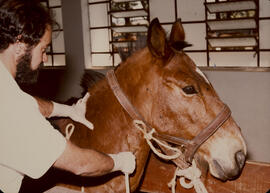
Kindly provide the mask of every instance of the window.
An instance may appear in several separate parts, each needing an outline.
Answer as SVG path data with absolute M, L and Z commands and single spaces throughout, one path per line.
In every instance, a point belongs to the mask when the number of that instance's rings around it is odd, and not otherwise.
M 89 12 L 91 52 L 90 50 L 92 68 L 100 68 L 116 66 L 134 51 L 145 46 L 147 31 L 147 27 L 149 24 L 149 0 L 115 0 L 111 1 L 89 0 Z
M 54 27 L 52 33 L 52 41 L 49 47 L 47 48 L 48 62 L 44 63 L 42 67 L 45 68 L 49 68 L 54 67 L 52 68 L 58 67 L 62 67 L 66 65 L 65 58 L 64 34 L 63 27 L 62 17 L 62 13 L 61 0 L 43 0 L 42 3 L 51 11 L 54 18 L 59 25 L 59 26 Z
M 145 38 L 146 31 L 141 29 L 140 33 L 132 34 L 121 31 L 122 28 L 129 28 L 136 19 L 143 18 L 145 23 L 142 22 L 138 24 L 147 26 L 149 21 L 157 17 L 166 31 L 169 33 L 172 25 L 180 17 L 186 33 L 186 40 L 194 46 L 185 48 L 186 53 L 191 57 L 198 66 L 205 69 L 217 69 L 264 70 L 270 70 L 270 39 L 268 34 L 270 34 L 270 0 L 198 0 L 194 1 L 186 0 L 149 0 L 146 8 L 142 1 L 130 0 L 113 0 L 109 1 L 95 0 L 88 0 L 89 4 L 90 35 L 92 67 L 116 66 L 121 60 L 121 53 L 119 56 L 119 50 L 122 53 L 131 51 L 136 44 L 131 44 L 130 41 L 140 39 Z M 135 9 L 141 10 L 146 10 L 148 15 L 136 15 L 130 16 L 116 15 L 124 10 L 130 10 L 130 2 L 139 2 Z M 113 30 L 114 28 L 120 31 Z

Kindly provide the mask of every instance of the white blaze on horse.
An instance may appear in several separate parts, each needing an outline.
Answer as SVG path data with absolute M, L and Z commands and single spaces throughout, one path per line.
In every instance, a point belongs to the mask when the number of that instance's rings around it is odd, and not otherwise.
M 180 21 L 175 22 L 168 40 L 165 32 L 158 20 L 154 18 L 149 27 L 148 34 L 147 47 L 140 50 L 124 61 L 112 72 L 108 76 L 89 88 L 91 96 L 87 102 L 86 118 L 94 124 L 95 128 L 92 132 L 81 124 L 74 123 L 76 128 L 70 140 L 81 147 L 95 149 L 107 153 L 117 153 L 123 151 L 130 151 L 135 154 L 137 167 L 130 179 L 131 191 L 135 190 L 139 185 L 149 154 L 150 149 L 142 133 L 133 125 L 134 119 L 142 119 L 149 130 L 155 128 L 155 136 L 183 152 L 181 160 L 173 160 L 176 164 L 180 163 L 189 164 L 193 159 L 207 162 L 212 175 L 222 180 L 228 180 L 236 178 L 240 173 L 244 165 L 247 151 L 240 129 L 231 116 L 229 108 L 221 101 L 211 84 L 190 58 L 184 53 L 183 49 L 190 45 L 185 42 L 185 34 Z M 95 182 L 92 177 L 88 181 L 84 178 L 83 182 L 77 179 L 67 186 L 72 189 L 79 189 L 84 186 L 84 192 L 125 192 L 124 176 L 119 173 L 113 173 L 103 178 L 102 182 Z M 70 120 L 59 124 L 63 133 L 65 132 L 65 126 Z M 113 81 L 109 76 L 113 76 Z

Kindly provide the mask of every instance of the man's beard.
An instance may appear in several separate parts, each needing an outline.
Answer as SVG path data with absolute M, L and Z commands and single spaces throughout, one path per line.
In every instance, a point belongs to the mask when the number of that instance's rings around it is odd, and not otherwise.
M 31 67 L 31 63 L 32 59 L 31 50 L 27 50 L 25 54 L 21 57 L 20 57 L 18 61 L 16 74 L 15 79 L 18 84 L 33 84 L 37 82 L 39 72 L 39 68 L 35 70 L 32 70 Z

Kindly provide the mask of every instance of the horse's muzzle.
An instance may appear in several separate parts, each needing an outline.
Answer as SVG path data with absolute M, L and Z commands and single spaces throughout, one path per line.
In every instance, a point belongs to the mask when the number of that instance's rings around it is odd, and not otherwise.
M 215 176 L 218 178 L 223 181 L 236 179 L 240 175 L 245 163 L 246 157 L 246 155 L 242 152 L 244 151 L 238 151 L 235 155 L 235 163 L 233 168 L 227 168 L 222 165 L 218 160 L 213 160 L 213 163 L 216 170 L 218 176 Z

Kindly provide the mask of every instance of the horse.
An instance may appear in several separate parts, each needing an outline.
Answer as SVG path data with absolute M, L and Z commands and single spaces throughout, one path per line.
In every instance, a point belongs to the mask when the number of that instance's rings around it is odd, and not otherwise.
M 132 151 L 136 157 L 136 170 L 130 177 L 130 189 L 133 193 L 139 186 L 148 158 L 150 150 L 142 132 L 134 125 L 134 119 L 140 119 L 147 128 L 154 128 L 156 137 L 163 141 L 167 140 L 167 144 L 184 152 L 181 160 L 175 159 L 176 163 L 190 164 L 193 160 L 204 160 L 209 167 L 210 174 L 223 181 L 234 179 L 239 176 L 244 165 L 247 153 L 247 148 L 239 127 L 231 116 L 229 108 L 223 103 L 209 81 L 192 60 L 182 49 L 190 45 L 185 40 L 185 32 L 180 20 L 176 21 L 172 26 L 169 38 L 156 17 L 149 25 L 147 39 L 147 46 L 133 54 L 120 64 L 104 78 L 87 89 L 91 95 L 87 102 L 86 118 L 93 123 L 95 128 L 91 131 L 83 125 L 73 122 L 75 129 L 69 140 L 83 148 L 94 149 L 106 153 L 116 153 L 124 151 Z M 71 189 L 79 190 L 84 185 L 84 192 L 125 192 L 124 176 L 116 172 L 100 178 L 94 183 L 92 178 L 85 178 L 77 184 L 73 181 L 62 185 Z M 72 120 L 66 120 L 58 124 L 62 133 L 65 134 L 65 127 Z M 160 148 L 164 152 L 169 154 L 172 152 Z M 121 103 L 121 95 L 126 104 Z

